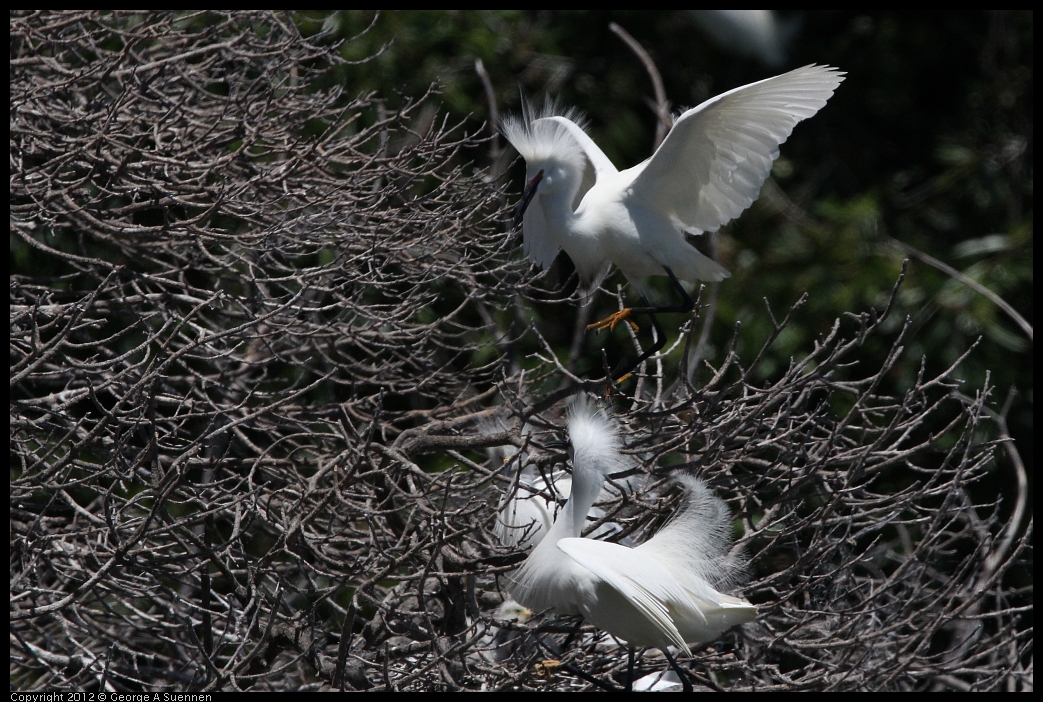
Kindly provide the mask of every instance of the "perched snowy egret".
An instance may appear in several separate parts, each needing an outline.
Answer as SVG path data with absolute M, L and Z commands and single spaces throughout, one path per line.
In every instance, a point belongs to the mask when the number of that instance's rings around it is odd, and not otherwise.
M 681 114 L 652 158 L 620 172 L 577 122 L 575 110 L 557 116 L 552 105 L 537 113 L 526 106 L 521 117 L 507 117 L 501 131 L 526 161 L 526 186 L 514 220 L 523 222 L 524 251 L 535 264 L 547 269 L 563 248 L 568 254 L 585 285 L 597 284 L 613 263 L 646 300 L 646 307 L 625 309 L 590 327 L 599 329 L 610 328 L 637 311 L 654 316 L 655 312 L 690 312 L 694 303 L 679 281 L 719 281 L 730 275 L 724 267 L 700 253 L 687 242 L 684 235 L 715 231 L 747 209 L 758 196 L 783 143 L 798 122 L 821 110 L 844 77 L 836 68 L 813 65 L 734 89 Z M 654 307 L 648 304 L 644 279 L 666 274 L 684 301 L 682 305 Z M 660 332 L 653 353 L 666 341 Z
M 683 681 L 688 681 L 668 651 L 671 644 L 691 656 L 689 644 L 710 641 L 732 626 L 752 620 L 757 611 L 755 605 L 718 591 L 736 577 L 737 564 L 727 558 L 729 519 L 727 507 L 698 478 L 680 473 L 676 477 L 686 491 L 683 505 L 653 537 L 635 548 L 581 537 L 586 515 L 600 492 L 606 475 L 616 471 L 626 459 L 620 452 L 621 444 L 615 424 L 589 404 L 574 404 L 567 423 L 573 458 L 572 493 L 550 530 L 518 570 L 510 576 L 508 589 L 518 602 L 534 611 L 552 608 L 563 614 L 579 613 L 596 626 L 634 646 L 661 648 Z

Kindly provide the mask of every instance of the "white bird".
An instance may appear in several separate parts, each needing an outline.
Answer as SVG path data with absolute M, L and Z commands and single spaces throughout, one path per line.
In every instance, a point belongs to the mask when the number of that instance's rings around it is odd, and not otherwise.
M 686 302 L 681 306 L 633 308 L 618 313 L 590 327 L 610 328 L 633 312 L 691 311 L 691 298 L 678 281 L 718 281 L 730 276 L 725 268 L 694 249 L 684 235 L 715 231 L 747 209 L 758 196 L 783 143 L 798 122 L 821 110 L 844 77 L 836 68 L 813 65 L 734 89 L 681 114 L 652 158 L 620 172 L 576 121 L 576 111 L 556 116 L 552 105 L 537 114 L 526 105 L 521 117 L 507 117 L 501 131 L 526 161 L 526 186 L 514 222 L 523 221 L 524 249 L 531 261 L 547 269 L 562 248 L 567 252 L 585 285 L 599 282 L 613 263 L 646 300 L 645 277 L 667 274 Z
M 615 424 L 586 403 L 577 403 L 570 412 L 568 428 L 573 457 L 572 494 L 550 530 L 518 570 L 510 576 L 508 588 L 514 599 L 533 611 L 553 608 L 563 614 L 582 614 L 589 622 L 636 647 L 657 647 L 664 652 L 682 679 L 686 680 L 667 650 L 672 644 L 691 656 L 689 644 L 710 641 L 732 626 L 750 621 L 758 609 L 747 601 L 720 592 L 735 576 L 740 564 L 727 558 L 729 515 L 726 506 L 697 478 L 679 473 L 676 478 L 686 491 L 684 502 L 671 520 L 650 539 L 635 548 L 581 537 L 586 515 L 602 488 L 603 479 L 625 462 Z
M 479 662 L 476 657 L 482 657 L 486 662 L 497 663 L 507 659 L 522 647 L 526 638 L 523 630 L 511 626 L 511 624 L 524 623 L 533 616 L 532 612 L 512 599 L 506 599 L 497 609 L 492 618 L 504 623 L 500 626 L 489 627 L 480 638 L 476 650 L 475 662 Z M 470 622 L 471 626 L 476 626 L 474 622 Z
M 528 550 L 536 546 L 550 529 L 560 509 L 571 494 L 572 477 L 566 470 L 541 471 L 529 458 L 529 454 L 510 444 L 487 449 L 490 466 L 494 468 L 502 464 L 504 472 L 517 473 L 517 481 L 502 495 L 497 508 L 497 518 L 493 526 L 493 532 L 504 546 Z M 644 478 L 635 468 L 637 463 L 628 458 L 619 467 L 631 475 L 618 476 L 618 481 L 605 483 L 597 502 L 607 502 L 619 498 L 623 492 L 637 490 Z M 604 538 L 623 530 L 618 522 L 603 522 L 591 535 L 592 538 Z M 485 436 L 508 429 L 502 418 L 481 423 L 478 430 Z M 605 510 L 598 506 L 593 506 L 587 516 L 588 521 L 596 521 L 605 517 Z M 532 428 L 525 424 L 520 431 L 523 439 L 530 435 Z
M 554 471 L 546 475 L 537 470 L 534 464 L 519 468 L 518 483 L 500 499 L 494 532 L 504 546 L 526 549 L 535 547 L 550 530 L 562 504 L 571 496 L 572 476 L 564 471 Z M 619 498 L 622 489 L 633 490 L 637 488 L 640 476 L 635 475 L 621 479 L 618 486 L 606 482 L 598 498 L 598 503 Z M 621 531 L 622 527 L 616 522 L 609 521 L 603 523 L 591 534 L 591 538 L 603 538 Z M 606 515 L 602 507 L 592 506 L 587 515 L 587 521 L 598 521 Z M 620 469 L 626 470 L 630 465 L 621 465 Z

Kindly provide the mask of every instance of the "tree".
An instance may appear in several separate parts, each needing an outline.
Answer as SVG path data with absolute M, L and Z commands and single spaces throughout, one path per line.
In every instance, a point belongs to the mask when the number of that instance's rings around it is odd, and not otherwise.
M 562 458 L 526 443 L 560 425 L 565 399 L 576 392 L 605 390 L 595 370 L 569 371 L 555 330 L 526 319 L 534 302 L 569 311 L 570 287 L 548 290 L 513 250 L 501 186 L 490 178 L 478 126 L 440 113 L 434 92 L 394 98 L 343 88 L 330 77 L 347 70 L 333 27 L 304 37 L 305 18 L 266 12 L 88 12 L 12 13 L 11 570 L 12 683 L 17 689 L 140 690 L 522 688 L 573 685 L 571 677 L 539 678 L 534 667 L 555 619 L 513 623 L 495 619 L 503 579 L 525 554 L 499 544 L 493 533 L 496 505 L 511 481 L 501 465 L 485 465 L 481 449 L 513 444 L 543 466 Z M 672 347 L 614 404 L 642 467 L 696 470 L 732 502 L 752 571 L 745 593 L 764 610 L 755 623 L 699 650 L 687 667 L 707 685 L 732 689 L 989 688 L 1031 686 L 1031 590 L 1023 585 L 1032 523 L 1024 524 L 1025 490 L 1012 514 L 998 509 L 995 492 L 983 488 L 1006 432 L 986 406 L 992 386 L 960 384 L 953 366 L 920 374 L 901 394 L 880 389 L 901 359 L 908 321 L 886 340 L 900 286 L 875 310 L 857 311 L 806 345 L 784 371 L 761 374 L 766 357 L 802 314 L 803 298 L 780 323 L 765 310 L 770 332 L 755 339 L 737 328 L 729 352 L 688 382 L 684 369 L 698 338 L 693 318 Z M 608 506 L 608 517 L 639 531 L 667 511 L 669 498 L 654 482 Z M 622 674 L 619 659 L 601 655 L 592 637 L 562 653 L 604 679 Z M 516 646 L 505 660 L 491 661 L 495 636 L 513 630 Z M 891 349 L 876 367 L 853 365 L 873 342 Z

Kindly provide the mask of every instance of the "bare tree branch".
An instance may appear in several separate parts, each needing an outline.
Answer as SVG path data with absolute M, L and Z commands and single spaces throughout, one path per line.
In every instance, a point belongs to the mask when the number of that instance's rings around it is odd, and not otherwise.
M 709 689 L 829 690 L 1032 689 L 1031 521 L 1024 467 L 990 401 L 992 389 L 958 381 L 958 364 L 893 396 L 882 391 L 884 377 L 905 360 L 904 333 L 885 337 L 881 326 L 892 306 L 848 315 L 766 385 L 754 373 L 771 344 L 802 311 L 800 301 L 774 324 L 757 354 L 740 353 L 741 328 L 717 368 L 704 360 L 687 381 L 691 331 L 645 364 L 656 380 L 605 400 L 603 383 L 569 371 L 567 350 L 516 314 L 533 299 L 572 312 L 571 282 L 551 291 L 508 247 L 502 194 L 473 162 L 486 155 L 487 141 L 439 113 L 432 93 L 396 104 L 384 97 L 347 95 L 330 73 L 343 67 L 338 45 L 322 32 L 304 37 L 289 15 L 266 12 L 15 12 L 11 16 L 11 324 L 10 635 L 12 689 L 85 691 L 587 689 L 624 681 L 627 658 L 605 634 L 543 612 L 521 621 L 501 615 L 505 579 L 526 555 L 496 536 L 497 507 L 523 465 L 547 472 L 565 459 L 546 445 L 562 426 L 569 395 L 594 391 L 615 410 L 644 483 L 601 507 L 636 540 L 667 518 L 673 499 L 663 475 L 694 470 L 731 503 L 749 567 L 747 582 L 729 583 L 760 606 L 760 616 L 681 662 Z M 1014 463 L 1020 486 L 1009 501 L 995 480 L 997 456 Z M 881 368 L 860 367 L 860 352 L 869 341 L 892 345 Z M 598 683 L 537 665 L 551 653 Z M 650 651 L 637 660 L 644 672 L 663 667 Z

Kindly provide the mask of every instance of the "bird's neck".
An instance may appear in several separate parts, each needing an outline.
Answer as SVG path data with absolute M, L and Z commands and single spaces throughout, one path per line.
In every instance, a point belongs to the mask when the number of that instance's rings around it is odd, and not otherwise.
M 597 234 L 588 228 L 589 220 L 573 209 L 574 200 L 578 189 L 578 179 L 575 187 L 570 188 L 568 192 L 558 191 L 541 196 L 548 199 L 544 204 L 544 212 L 549 225 L 556 234 L 558 241 L 568 254 L 584 282 L 588 284 L 598 277 L 607 264 L 603 242 L 599 241 Z
M 552 528 L 553 543 L 562 538 L 580 537 L 586 522 L 586 517 L 601 491 L 603 479 L 597 481 L 596 484 L 578 486 L 574 476 L 571 496 Z
M 555 207 L 548 210 L 553 213 L 550 224 L 559 234 L 558 241 L 569 256 L 585 284 L 589 284 L 600 275 L 608 262 L 603 245 L 595 233 L 591 232 L 582 216 L 572 211 L 570 206 L 565 207 L 555 202 Z
M 550 193 L 542 193 L 540 198 L 545 198 L 544 211 L 551 226 L 561 231 L 567 231 L 571 229 L 575 214 L 573 208 L 573 203 L 578 187 L 578 182 L 576 186 L 564 190 L 559 188 Z

